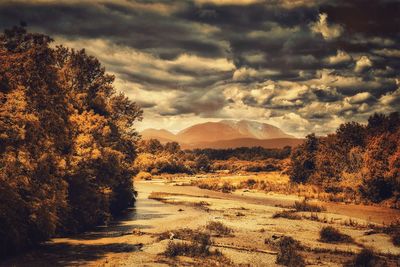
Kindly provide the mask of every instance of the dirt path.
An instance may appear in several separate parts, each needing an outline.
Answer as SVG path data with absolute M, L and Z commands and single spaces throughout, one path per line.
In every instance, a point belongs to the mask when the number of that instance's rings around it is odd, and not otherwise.
M 234 237 L 215 237 L 212 242 L 235 264 L 249 264 L 253 266 L 274 266 L 276 257 L 273 253 L 265 253 L 274 250 L 263 243 L 272 236 L 288 235 L 292 236 L 308 247 L 338 251 L 357 251 L 361 248 L 354 244 L 327 244 L 319 242 L 319 230 L 324 224 L 319 221 L 278 219 L 273 219 L 272 215 L 281 209 L 275 205 L 289 206 L 299 199 L 295 196 L 289 196 L 242 191 L 230 194 L 201 189 L 191 186 L 176 186 L 160 181 L 140 181 L 135 184 L 139 194 L 135 208 L 131 209 L 126 215 L 110 226 L 100 227 L 94 231 L 68 238 L 56 238 L 37 249 L 3 262 L 0 266 L 166 266 L 187 264 L 187 266 L 202 265 L 201 260 L 193 262 L 193 259 L 181 258 L 171 260 L 161 255 L 169 240 L 159 241 L 157 237 L 160 233 L 186 227 L 193 229 L 204 227 L 209 221 L 220 221 L 234 230 Z M 388 236 L 381 234 L 365 235 L 365 229 L 344 226 L 341 222 L 350 219 L 358 220 L 362 223 L 375 222 L 379 223 L 400 217 L 400 212 L 383 208 L 325 203 L 328 211 L 319 215 L 335 222 L 335 226 L 353 237 L 356 241 L 383 253 L 389 252 L 400 255 L 400 248 L 393 247 Z M 315 255 L 311 253 L 307 258 L 307 263 L 322 266 L 340 266 L 346 258 L 335 254 Z M 163 202 L 148 199 L 150 192 L 165 192 L 167 196 Z

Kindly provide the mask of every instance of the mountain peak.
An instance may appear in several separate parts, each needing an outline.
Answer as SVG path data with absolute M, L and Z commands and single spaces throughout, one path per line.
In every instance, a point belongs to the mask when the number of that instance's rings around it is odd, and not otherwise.
M 294 139 L 294 137 L 287 134 L 277 127 L 270 124 L 247 120 L 222 120 L 218 122 L 207 122 L 193 125 L 182 130 L 176 135 L 164 129 L 156 130 L 158 129 L 147 129 L 141 132 L 142 137 L 145 139 L 149 139 L 154 138 L 158 139 L 162 142 L 167 142 L 174 141 L 178 142 L 182 145 L 187 145 L 191 147 L 196 147 L 196 144 L 200 144 L 216 142 L 216 143 L 229 140 L 246 140 L 244 147 L 251 143 L 261 143 L 259 142 L 249 142 L 250 139 L 256 140 L 279 139 Z

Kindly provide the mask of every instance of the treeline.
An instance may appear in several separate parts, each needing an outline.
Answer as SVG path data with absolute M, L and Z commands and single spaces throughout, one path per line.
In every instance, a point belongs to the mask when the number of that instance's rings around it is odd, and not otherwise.
M 114 77 L 107 74 L 96 58 L 87 55 L 84 50 L 76 51 L 62 46 L 50 47 L 52 39 L 46 35 L 29 33 L 22 27 L 15 27 L 0 36 L 0 212 L 0 257 L 20 250 L 54 236 L 78 232 L 107 221 L 134 202 L 134 193 L 132 177 L 134 173 L 132 162 L 134 161 L 137 135 L 132 127 L 135 121 L 141 117 L 141 110 L 125 96 L 116 92 L 113 87 Z
M 231 158 L 235 158 L 241 160 L 248 160 L 255 161 L 253 160 L 276 159 L 284 159 L 290 156 L 291 152 L 291 146 L 287 146 L 281 149 L 269 149 L 261 147 L 244 147 L 224 149 L 194 149 L 193 152 L 196 155 L 205 155 L 211 160 L 227 160 Z
M 391 198 L 394 207 L 400 208 L 400 120 L 399 113 L 395 112 L 388 115 L 375 114 L 368 119 L 368 123 L 364 125 L 354 122 L 342 124 L 335 133 L 324 137 L 317 137 L 313 134 L 309 135 L 304 143 L 293 150 L 291 157 L 291 180 L 295 182 L 308 183 L 319 185 L 328 192 L 337 193 L 344 193 L 356 197 L 360 196 L 364 199 L 374 202 L 381 202 Z
M 259 147 L 247 148 L 225 149 L 206 149 L 182 150 L 180 146 L 177 142 L 170 142 L 163 145 L 157 139 L 141 140 L 138 150 L 139 154 L 135 161 L 134 165 L 138 172 L 144 172 L 154 175 L 165 173 L 173 174 L 178 173 L 182 173 L 193 174 L 226 170 L 231 172 L 246 171 L 253 172 L 281 170 L 283 167 L 281 160 L 289 157 L 291 149 L 289 146 L 282 149 L 267 149 Z M 141 176 L 147 177 L 142 173 Z
M 211 163 L 207 156 L 203 155 L 196 155 L 187 151 L 183 151 L 177 142 L 169 142 L 164 145 L 160 143 L 160 141 L 156 139 L 152 139 L 148 140 L 143 140 L 139 143 L 138 150 L 139 153 L 135 161 L 134 166 L 138 171 L 147 172 L 155 175 L 165 173 L 173 174 L 178 173 L 183 173 L 192 174 L 200 172 L 206 172 L 210 170 Z

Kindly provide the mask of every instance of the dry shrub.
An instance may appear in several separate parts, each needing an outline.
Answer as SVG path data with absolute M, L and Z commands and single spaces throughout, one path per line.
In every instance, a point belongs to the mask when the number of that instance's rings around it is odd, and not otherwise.
M 295 211 L 313 212 L 319 212 L 326 211 L 326 209 L 324 206 L 320 206 L 315 204 L 312 204 L 306 201 L 306 200 L 300 201 L 302 202 L 297 201 L 294 203 L 293 208 L 297 210 Z
M 389 235 L 390 235 L 392 242 L 395 246 L 400 246 L 400 220 L 399 220 L 392 222 L 390 225 L 384 228 L 384 232 Z
M 320 241 L 328 243 L 348 243 L 353 241 L 351 237 L 348 235 L 342 233 L 337 229 L 333 227 L 329 226 L 325 226 L 327 227 L 323 227 L 320 232 Z
M 210 235 L 206 233 L 202 232 L 195 232 L 189 229 L 181 230 L 181 232 L 177 232 L 177 239 L 179 234 L 181 234 L 180 239 L 185 239 L 185 241 L 180 241 L 176 242 L 170 241 L 168 244 L 166 249 L 164 253 L 167 257 L 186 256 L 196 257 L 197 256 L 208 256 L 214 254 L 209 251 L 211 243 Z
M 387 265 L 383 262 L 380 262 L 379 259 L 371 249 L 365 248 L 364 248 L 356 255 L 355 255 L 353 259 L 346 264 L 344 265 L 347 267 L 382 267 Z
M 236 190 L 235 186 L 227 182 L 222 183 L 222 184 L 217 181 L 203 181 L 201 182 L 195 182 L 194 184 L 198 186 L 198 187 L 202 189 L 206 189 L 216 191 L 220 191 L 224 193 L 229 193 Z
M 291 237 L 284 236 L 279 242 L 278 247 L 279 245 L 279 249 L 277 257 L 276 263 L 287 266 L 292 267 L 301 267 L 305 266 L 305 262 L 301 254 L 298 253 L 298 251 L 301 247 L 298 241 L 295 240 Z
M 395 246 L 400 246 L 400 234 L 399 232 L 394 234 L 393 234 L 392 238 L 391 236 L 392 242 Z
M 135 178 L 139 180 L 150 180 L 152 179 L 152 175 L 148 172 L 142 171 L 140 171 L 136 176 Z
M 148 199 L 151 199 L 161 201 L 166 199 L 164 198 L 168 195 L 166 193 L 160 192 L 151 192 L 148 197 Z
M 299 220 L 302 218 L 293 211 L 281 211 L 279 212 L 275 212 L 272 217 L 273 218 L 284 218 L 292 220 Z
M 230 236 L 228 235 L 232 234 L 233 230 L 222 223 L 221 222 L 211 221 L 213 222 L 209 222 L 206 226 L 206 229 L 213 233 L 214 233 L 218 236 Z
M 392 222 L 387 226 L 374 226 L 374 231 L 384 233 L 390 236 L 391 238 L 392 243 L 396 246 L 400 246 L 400 220 L 397 220 Z

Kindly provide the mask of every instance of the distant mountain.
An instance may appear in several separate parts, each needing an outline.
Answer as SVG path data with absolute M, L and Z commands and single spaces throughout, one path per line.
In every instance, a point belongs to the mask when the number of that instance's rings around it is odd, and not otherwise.
M 290 146 L 293 147 L 298 145 L 302 143 L 305 139 L 291 138 L 282 138 L 266 139 L 244 138 L 238 138 L 240 139 L 225 140 L 210 142 L 204 142 L 196 143 L 191 145 L 187 144 L 183 144 L 182 147 L 184 149 L 193 149 L 197 148 L 204 149 L 202 148 L 224 149 L 228 148 L 249 147 L 257 147 L 259 146 L 265 148 L 282 148 L 286 146 Z
M 181 142 L 191 144 L 191 143 L 206 142 L 210 142 L 222 140 L 226 140 L 249 137 L 242 134 L 235 128 L 227 124 L 220 122 L 205 122 L 207 123 L 197 124 L 189 127 L 181 131 L 177 134 L 178 140 L 181 140 Z
M 264 139 L 281 138 L 294 138 L 294 136 L 285 133 L 279 128 L 269 124 L 254 121 L 242 120 L 238 121 L 232 120 L 224 120 L 219 123 L 223 123 L 229 125 L 243 135 L 250 138 Z
M 161 129 L 154 129 L 148 128 L 150 129 L 146 129 L 141 132 L 140 133 L 142 137 L 142 138 L 147 140 L 150 139 L 157 139 L 161 142 L 167 142 L 176 141 L 177 137 L 173 133 L 168 131 L 169 130 Z
M 194 125 L 182 130 L 176 135 L 166 130 L 147 129 L 141 132 L 142 139 L 158 139 L 162 143 L 174 141 L 180 143 L 183 148 L 217 148 L 240 147 L 260 146 L 268 148 L 279 148 L 288 145 L 292 146 L 300 143 L 303 139 L 298 139 L 284 132 L 279 128 L 269 124 L 252 121 L 242 120 L 238 121 L 232 120 L 223 120 L 219 122 L 208 122 Z

